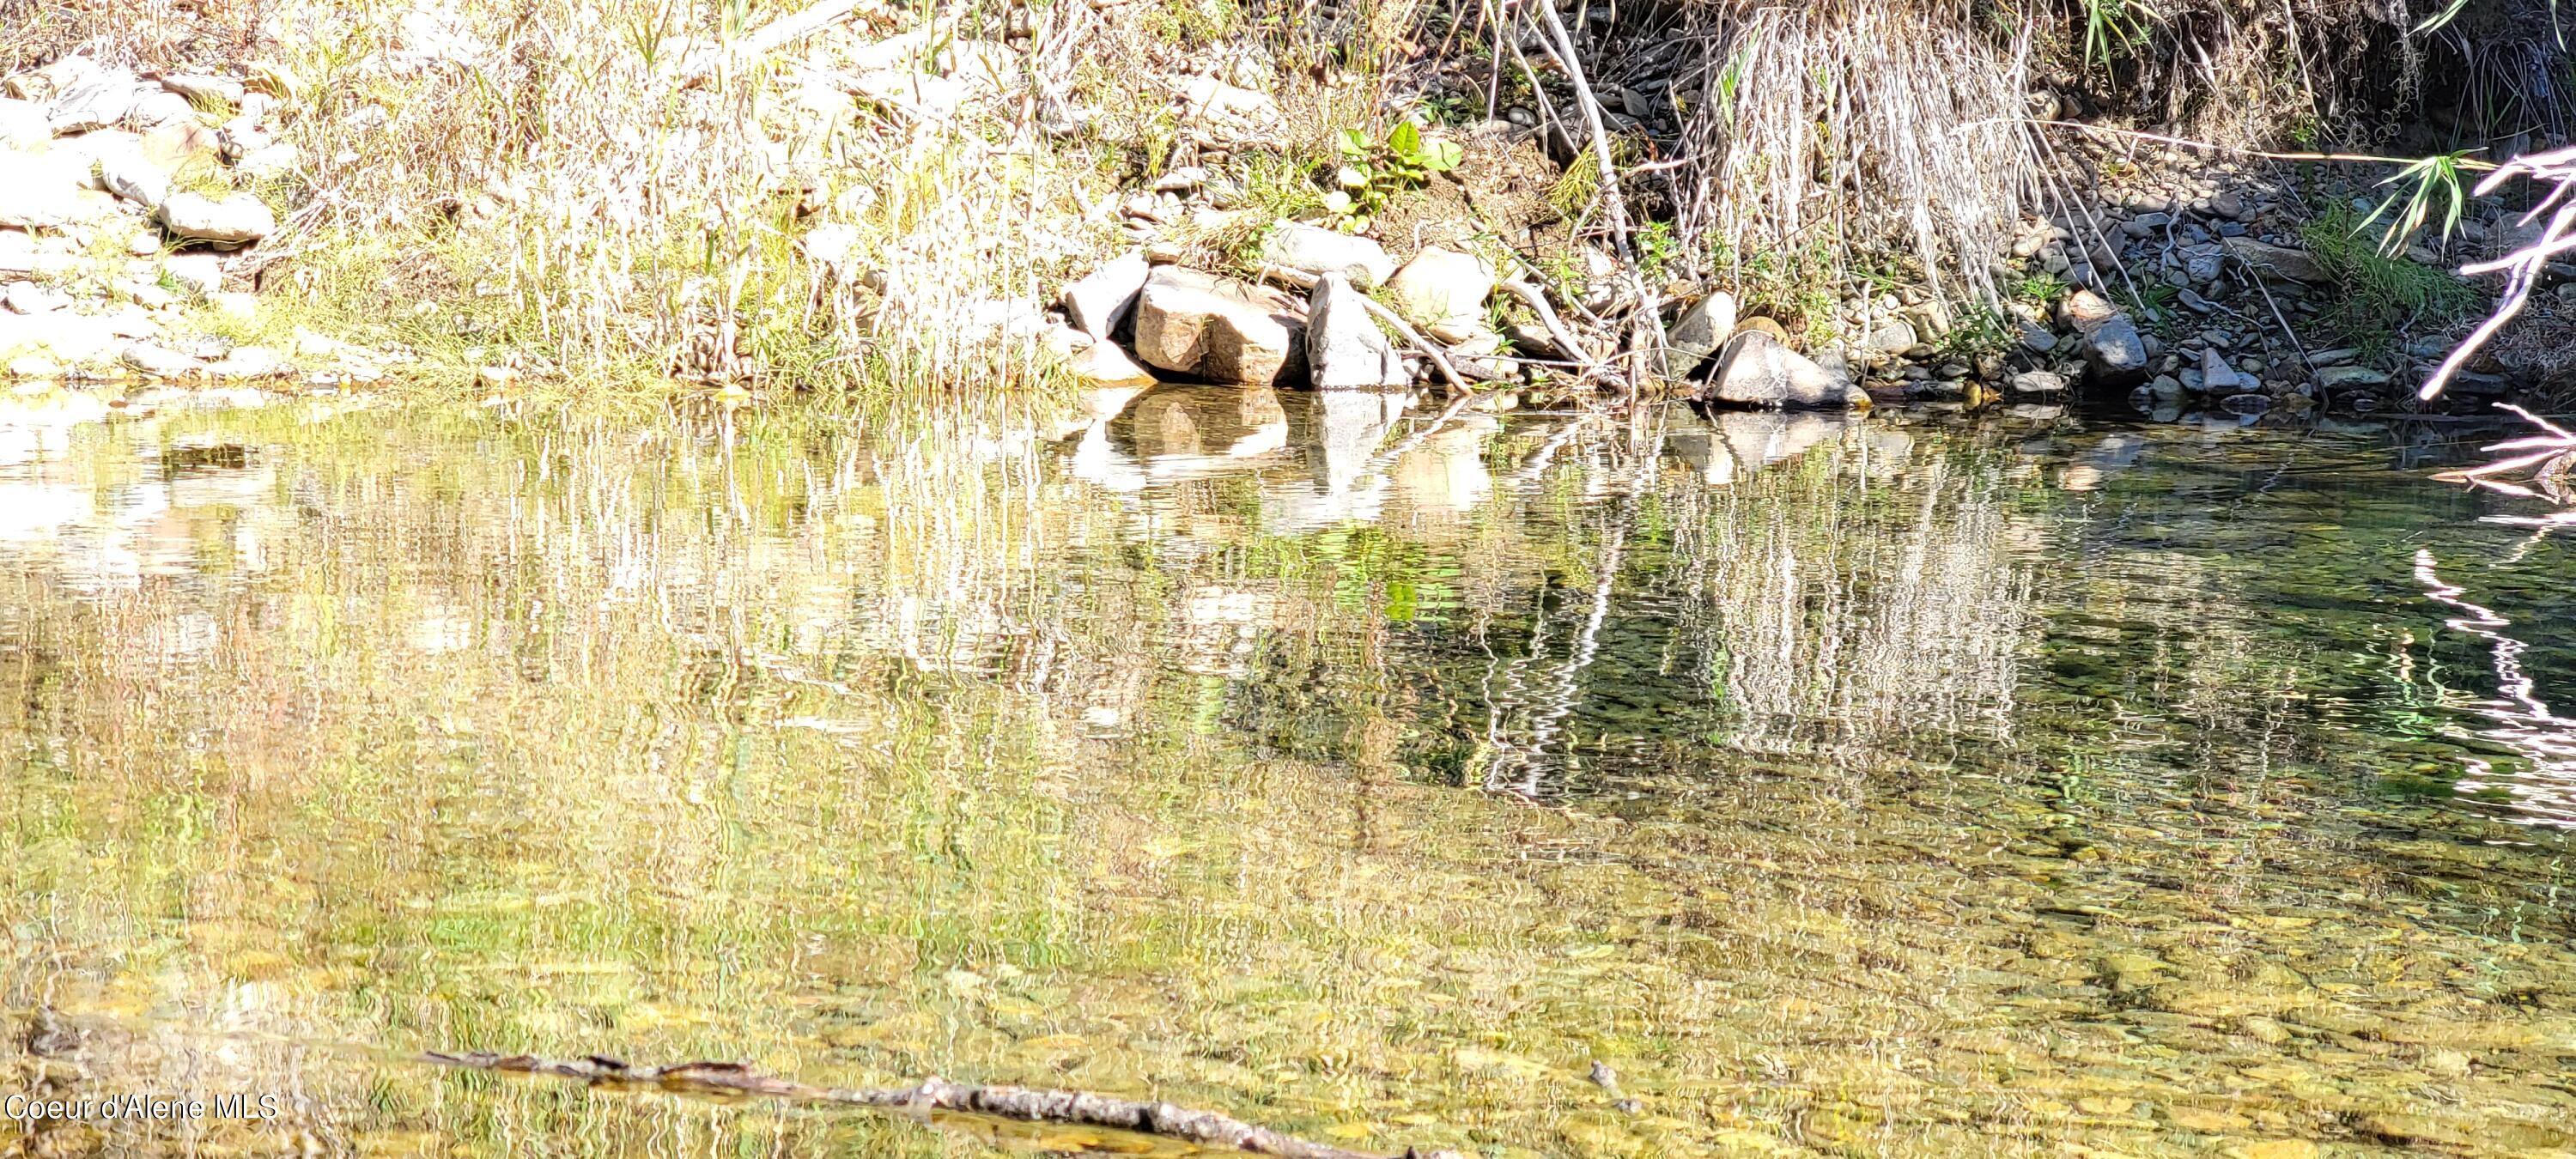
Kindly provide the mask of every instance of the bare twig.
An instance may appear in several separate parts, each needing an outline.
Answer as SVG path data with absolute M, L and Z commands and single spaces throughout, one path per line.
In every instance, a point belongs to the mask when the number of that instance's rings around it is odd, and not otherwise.
M 1137 1102 L 1081 1092 L 954 1084 L 933 1076 L 908 1089 L 831 1089 L 760 1074 L 738 1063 L 692 1062 L 660 1067 L 638 1067 L 605 1057 L 565 1060 L 478 1052 L 429 1054 L 429 1062 L 472 1069 L 548 1075 L 603 1085 L 655 1086 L 680 1092 L 737 1094 L 918 1113 L 942 1111 L 1123 1130 L 1288 1159 L 1382 1159 L 1374 1155 L 1301 1140 L 1213 1112 L 1193 1110 L 1162 1102 Z

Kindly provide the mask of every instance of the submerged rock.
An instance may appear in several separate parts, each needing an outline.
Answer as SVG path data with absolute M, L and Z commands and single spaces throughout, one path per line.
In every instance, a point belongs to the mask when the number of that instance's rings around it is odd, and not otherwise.
M 1161 266 L 1151 271 L 1138 299 L 1135 344 L 1138 357 L 1150 366 L 1220 382 L 1255 385 L 1292 384 L 1305 373 L 1304 322 L 1295 304 L 1276 291 L 1175 266 Z
M 1361 293 L 1340 273 L 1323 274 L 1309 297 L 1305 344 L 1312 385 L 1318 389 L 1378 389 L 1404 386 L 1409 378 L 1402 361 L 1368 312 Z
M 1795 409 L 1863 408 L 1871 405 L 1868 395 L 1851 381 L 1792 351 L 1762 331 L 1748 331 L 1730 340 L 1704 398 L 1709 401 L 1738 406 Z

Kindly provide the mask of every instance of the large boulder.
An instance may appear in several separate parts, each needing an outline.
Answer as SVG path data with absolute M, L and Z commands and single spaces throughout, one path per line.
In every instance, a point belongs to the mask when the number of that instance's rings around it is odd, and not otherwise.
M 2127 313 L 2091 290 L 2079 290 L 2060 303 L 2061 321 L 2077 333 L 2081 353 L 2095 381 L 2112 388 L 2129 388 L 2147 380 L 2150 375 L 2145 341 Z
M 1710 294 L 1684 312 L 1668 331 L 1662 361 L 1662 375 L 1670 379 L 1686 379 L 1728 342 L 1735 332 L 1737 316 L 1737 302 L 1731 293 L 1720 291 Z
M 198 194 L 182 192 L 169 195 L 160 205 L 159 216 L 166 229 L 178 239 L 232 246 L 254 243 L 275 231 L 277 224 L 272 212 L 257 198 L 248 194 L 233 194 L 218 201 Z
M 1792 409 L 1864 408 L 1870 405 L 1869 395 L 1849 380 L 1792 351 L 1763 331 L 1747 331 L 1729 340 L 1703 399 L 1733 406 Z
M 1141 252 L 1132 251 L 1105 264 L 1067 286 L 1062 295 L 1062 303 L 1073 325 L 1100 343 L 1108 342 L 1115 327 L 1133 307 L 1150 271 L 1147 260 Z
M 100 157 L 97 166 L 98 180 L 105 190 L 149 210 L 158 208 L 169 195 L 172 183 L 171 171 L 146 158 L 138 148 L 114 151 Z
M 1369 314 L 1362 293 L 1338 272 L 1322 275 L 1309 298 L 1305 343 L 1312 385 L 1318 389 L 1380 389 L 1405 386 L 1409 378 L 1401 359 Z
M 1339 273 L 1364 290 L 1386 284 L 1396 273 L 1396 263 L 1376 241 L 1309 225 L 1284 221 L 1274 226 L 1264 240 L 1262 258 L 1267 263 L 1313 275 Z
M 1139 358 L 1149 365 L 1218 382 L 1266 386 L 1296 383 L 1305 373 L 1304 322 L 1295 303 L 1275 291 L 1175 266 L 1160 266 L 1151 271 L 1138 298 L 1134 345 Z
M 1408 320 L 1434 332 L 1445 341 L 1458 342 L 1484 328 L 1486 299 L 1493 292 L 1497 280 L 1493 271 L 1481 258 L 1435 246 L 1426 246 L 1394 276 L 1388 285 L 1396 310 Z

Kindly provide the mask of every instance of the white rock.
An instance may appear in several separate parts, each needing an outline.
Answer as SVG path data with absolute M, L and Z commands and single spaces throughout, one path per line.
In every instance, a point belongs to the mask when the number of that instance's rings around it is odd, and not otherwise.
M 1073 325 L 1099 342 L 1107 342 L 1116 327 L 1134 306 L 1150 271 L 1148 261 L 1140 251 L 1129 251 L 1065 287 L 1062 303 Z
M 1148 370 L 1129 357 L 1127 353 L 1113 342 L 1094 341 L 1073 357 L 1067 364 L 1070 371 L 1084 386 L 1095 388 L 1135 387 L 1149 386 L 1156 381 Z
M 1308 299 L 1308 316 L 1304 342 L 1312 385 L 1318 389 L 1380 389 L 1404 386 L 1410 379 L 1403 362 L 1369 314 L 1361 291 L 1339 272 L 1320 276 Z
M 248 194 L 234 194 L 218 201 L 197 194 L 184 192 L 170 195 L 161 205 L 159 215 L 165 227 L 182 239 L 234 245 L 256 242 L 276 230 L 276 221 L 268 207 L 257 198 Z
M 223 259 L 217 255 L 201 253 L 173 254 L 160 262 L 160 268 L 180 287 L 191 292 L 203 294 L 221 289 Z
M 205 364 L 198 359 L 153 343 L 136 341 L 127 344 L 121 354 L 122 361 L 133 369 L 158 378 L 171 379 L 190 377 L 205 371 Z
M 300 156 L 295 146 L 288 142 L 276 142 L 243 155 L 233 166 L 238 174 L 256 180 L 269 180 L 292 172 Z
M 1396 263 L 1376 241 L 1296 222 L 1280 222 L 1265 236 L 1262 257 L 1265 262 L 1309 274 L 1340 273 L 1363 290 L 1386 284 L 1396 272 Z
M 50 128 L 56 136 L 77 134 L 117 125 L 134 108 L 139 85 L 132 75 L 121 70 L 109 70 L 64 87 L 52 101 L 48 114 Z
M 244 292 L 206 291 L 205 296 L 207 302 L 220 316 L 239 322 L 254 322 L 258 316 L 257 300 L 255 294 Z
M 1435 246 L 1426 246 L 1394 276 L 1387 286 L 1399 313 L 1415 324 L 1453 333 L 1478 330 L 1485 321 L 1484 301 L 1494 291 L 1495 274 L 1481 258 Z
M 97 163 L 97 172 L 100 183 L 105 190 L 147 209 L 157 209 L 169 195 L 172 178 L 167 170 L 146 158 L 139 149 L 114 151 L 100 157 Z
M 52 134 L 44 106 L 30 101 L 0 97 L 0 150 L 35 144 L 51 139 Z
M 0 173 L 6 173 L 9 179 L 0 181 L 0 227 L 28 230 L 60 228 L 85 216 L 77 194 L 87 178 L 77 159 L 53 152 L 0 151 Z

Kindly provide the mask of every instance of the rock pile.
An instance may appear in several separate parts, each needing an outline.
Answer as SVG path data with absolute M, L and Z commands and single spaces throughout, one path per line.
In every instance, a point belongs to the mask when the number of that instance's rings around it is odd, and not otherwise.
M 0 81 L 0 167 L 11 175 L 0 187 L 0 368 L 19 378 L 146 376 L 167 379 L 252 380 L 321 371 L 324 380 L 380 376 L 383 359 L 312 335 L 290 352 L 242 346 L 192 333 L 198 322 L 217 325 L 250 321 L 258 310 L 252 295 L 225 287 L 243 252 L 276 232 L 280 222 L 256 188 L 295 167 L 295 149 L 272 136 L 276 95 L 247 79 L 181 74 L 145 76 L 72 55 Z M 110 247 L 125 256 L 100 257 Z

